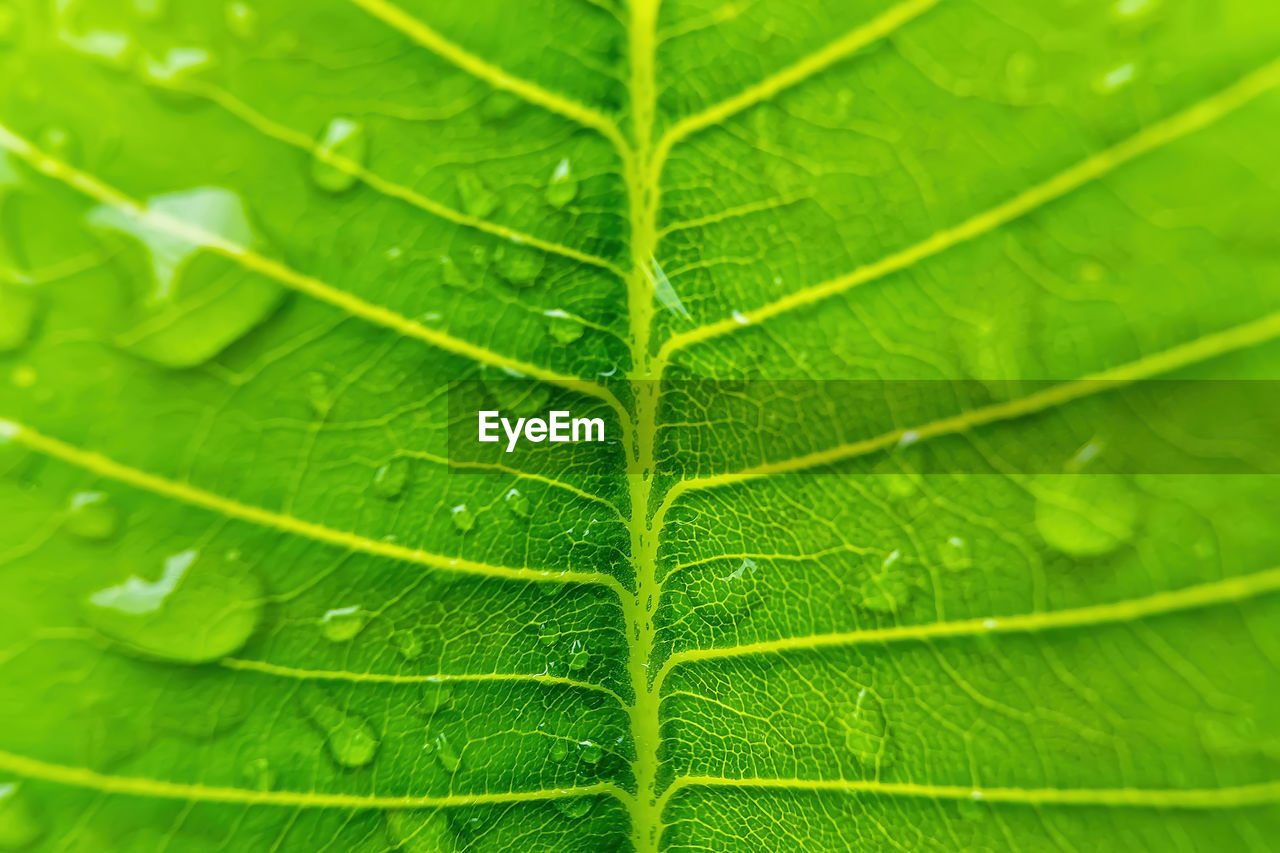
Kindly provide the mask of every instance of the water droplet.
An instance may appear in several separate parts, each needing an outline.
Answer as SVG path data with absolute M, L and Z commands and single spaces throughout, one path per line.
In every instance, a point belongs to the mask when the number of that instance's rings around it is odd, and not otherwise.
M 549 756 L 552 761 L 557 762 L 561 762 L 567 758 L 569 751 L 569 745 L 568 741 L 558 739 L 553 742 L 549 751 Z
M 0 284 L 0 353 L 14 351 L 24 345 L 30 336 L 35 323 L 37 304 L 34 294 L 15 286 Z
M 114 501 L 106 493 L 95 491 L 87 491 L 74 494 L 70 499 L 65 524 L 66 530 L 74 535 L 84 539 L 99 541 L 108 539 L 115 535 L 120 526 L 121 514 Z
M 335 117 L 329 121 L 315 150 L 311 165 L 311 177 L 320 188 L 332 193 L 342 192 L 353 186 L 357 182 L 356 167 L 363 165 L 367 152 L 367 136 L 363 123 L 345 117 Z
M 443 731 L 436 734 L 430 743 L 441 766 L 449 773 L 453 773 L 457 771 L 462 763 L 459 753 L 451 743 Z
M 485 218 L 496 212 L 501 202 L 500 197 L 488 187 L 478 174 L 469 171 L 459 173 L 456 179 L 456 186 L 461 202 L 463 210 L 472 217 Z
M 1098 556 L 1112 551 L 1132 538 L 1138 521 L 1138 498 L 1122 477 L 1101 474 L 1047 475 L 1036 480 L 1035 527 L 1047 545 L 1061 552 L 1075 556 Z
M 584 668 L 588 662 L 590 657 L 581 640 L 575 638 L 570 645 L 569 654 L 567 665 L 570 671 L 578 671 Z
M 522 518 L 528 518 L 531 514 L 531 504 L 527 497 L 516 488 L 512 488 L 504 494 L 504 501 L 507 507 L 516 515 Z
M 597 764 L 603 757 L 604 753 L 602 747 L 590 740 L 585 740 L 578 743 L 579 756 L 581 760 L 589 764 Z
M 166 558 L 160 579 L 151 581 L 133 574 L 121 584 L 100 589 L 89 596 L 85 608 L 85 619 L 102 634 L 146 656 L 182 663 L 201 663 L 221 658 L 241 648 L 257 627 L 263 610 L 263 588 L 258 578 L 241 563 L 189 549 Z
M 355 605 L 327 610 L 320 619 L 321 629 L 324 637 L 331 642 L 345 642 L 354 638 L 365 628 L 373 614 Z
M 578 190 L 578 181 L 571 176 L 571 166 L 568 158 L 562 158 L 553 171 L 545 193 L 546 200 L 552 207 L 562 208 L 576 197 Z
M 850 713 L 843 716 L 841 721 L 845 730 L 845 745 L 863 766 L 869 768 L 884 768 L 890 763 L 888 749 L 889 736 L 886 718 L 880 701 L 866 688 L 862 688 L 857 694 Z
M 409 661 L 415 660 L 422 654 L 422 641 L 417 632 L 412 629 L 402 629 L 393 632 L 391 636 L 392 643 L 403 658 Z
M 21 783 L 0 783 L 0 850 L 20 850 L 31 845 L 44 834 L 45 829 L 36 814 L 25 792 Z
M 869 569 L 866 577 L 859 586 L 857 606 L 868 610 L 884 613 L 898 613 L 909 601 L 914 591 L 914 586 L 905 568 L 899 551 L 895 550 L 884 558 L 880 565 Z
M 85 32 L 79 32 L 66 25 L 65 19 L 58 28 L 58 35 L 60 42 L 75 51 L 113 69 L 121 71 L 126 70 L 131 66 L 136 50 L 136 44 L 133 39 L 127 32 L 110 30 L 92 30 Z
M 453 686 L 445 682 L 435 681 L 426 683 L 422 688 L 416 710 L 423 716 L 428 717 L 449 709 L 453 705 L 455 693 Z
M 240 773 L 250 789 L 260 791 L 272 790 L 278 782 L 278 775 L 267 758 L 259 757 L 245 762 Z
M 402 458 L 396 458 L 376 469 L 373 484 L 373 491 L 376 496 L 386 500 L 395 500 L 403 495 L 410 473 L 410 464 L 408 459 Z
M 213 67 L 215 63 L 213 56 L 206 50 L 193 47 L 180 47 L 169 49 L 159 57 L 148 54 L 143 57 L 139 70 L 144 81 L 167 88 L 180 89 L 193 78 Z
M 224 188 L 204 187 L 150 197 L 144 214 L 137 217 L 115 207 L 99 206 L 89 212 L 88 221 L 95 226 L 124 233 L 140 242 L 148 254 L 153 275 L 151 291 L 145 295 L 134 322 L 116 337 L 116 343 L 127 351 L 161 365 L 178 368 L 199 365 L 218 354 L 265 320 L 281 302 L 285 292 L 279 284 L 246 269 L 211 248 L 250 248 L 260 243 L 238 196 Z M 173 234 L 174 222 L 183 223 L 185 237 Z
M 651 258 L 649 263 L 644 268 L 645 274 L 659 301 L 671 313 L 687 318 L 691 316 L 676 293 L 671 283 L 656 258 Z
M 259 27 L 258 13 L 254 7 L 244 2 L 229 2 L 225 8 L 225 18 L 228 29 L 234 37 L 246 43 L 255 41 L 258 37 Z
M 512 243 L 506 243 L 498 248 L 494 253 L 493 259 L 496 273 L 509 283 L 518 287 L 528 287 L 535 284 L 545 265 L 545 253 L 531 247 Z
M 451 508 L 451 517 L 455 528 L 461 532 L 467 532 L 473 529 L 475 525 L 475 517 L 465 504 L 460 504 Z
M 359 716 L 342 710 L 318 692 L 303 696 L 303 711 L 325 738 L 330 754 L 337 763 L 348 768 L 364 767 L 374 759 L 380 745 L 380 739 L 366 720 Z
M 558 812 L 571 819 L 580 819 L 589 813 L 594 805 L 594 798 L 590 797 L 575 796 L 571 797 L 558 798 L 552 801 Z
M 952 536 L 939 547 L 940 558 L 943 566 L 947 569 L 953 571 L 961 571 L 972 567 L 972 559 L 968 543 L 962 538 Z
M 386 836 L 394 849 L 407 853 L 454 853 L 456 847 L 454 834 L 446 816 L 440 811 L 422 811 L 394 810 L 387 813 L 385 819 Z
M 1131 62 L 1120 65 L 1101 74 L 1094 82 L 1094 89 L 1100 93 L 1111 93 L 1132 82 L 1135 75 L 1135 64 Z
M 558 624 L 554 621 L 548 621 L 543 623 L 539 626 L 538 637 L 539 642 L 544 646 L 549 647 L 554 645 L 558 640 L 560 636 L 560 630 Z
M 551 337 L 561 344 L 570 344 L 581 338 L 584 332 L 584 327 L 580 322 L 561 309 L 553 309 L 543 312 L 547 320 L 547 330 Z
M 686 591 L 694 612 L 708 625 L 714 628 L 725 628 L 734 626 L 747 617 L 763 599 L 757 575 L 757 563 L 752 559 L 746 557 L 734 571 L 724 576 L 717 576 L 709 570 L 701 572 L 689 582 Z
M 732 318 L 734 322 L 740 325 L 749 325 L 751 321 L 747 316 L 740 311 L 736 309 L 732 311 Z

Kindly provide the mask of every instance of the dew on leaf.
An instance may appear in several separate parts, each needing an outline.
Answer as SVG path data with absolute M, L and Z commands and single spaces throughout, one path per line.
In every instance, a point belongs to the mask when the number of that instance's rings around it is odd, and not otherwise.
M 122 71 L 128 69 L 132 62 L 136 51 L 136 44 L 131 35 L 126 32 L 113 30 L 93 30 L 81 32 L 64 23 L 57 29 L 60 42 L 73 50 L 110 68 Z
M 556 798 L 552 801 L 556 809 L 563 815 L 571 819 L 579 819 L 585 816 L 591 811 L 594 804 L 594 798 L 581 796 Z
M 45 827 L 38 817 L 21 783 L 0 783 L 0 850 L 21 850 L 34 844 L 45 833 Z
M 412 661 L 417 659 L 423 651 L 422 639 L 414 629 L 401 629 L 393 632 L 391 636 L 391 641 L 396 650 L 405 660 Z
M 459 753 L 442 730 L 434 736 L 429 743 L 437 759 L 446 772 L 453 773 L 457 771 L 461 764 L 461 758 Z
M 670 312 L 686 319 L 690 318 L 690 314 L 683 304 L 656 258 L 651 258 L 648 264 L 644 266 L 645 275 L 660 303 Z
M 561 762 L 567 758 L 569 751 L 569 745 L 567 741 L 560 739 L 556 739 L 552 744 L 549 751 L 549 756 L 552 761 L 557 762 Z
M 528 518 L 531 514 L 531 505 L 528 498 L 516 488 L 511 488 L 504 494 L 504 503 L 514 514 L 522 518 Z
M 343 192 L 353 186 L 357 180 L 354 167 L 363 165 L 367 154 L 367 135 L 363 123 L 353 119 L 342 117 L 335 117 L 328 122 L 315 149 L 311 164 L 310 174 L 316 185 L 326 191 L 333 193 Z
M 70 533 L 85 540 L 100 541 L 108 539 L 115 535 L 121 524 L 121 514 L 113 499 L 106 493 L 98 491 L 84 491 L 73 494 L 69 501 L 64 527 Z
M 376 469 L 373 481 L 373 491 L 376 496 L 385 500 L 395 500 L 402 496 L 410 476 L 410 464 L 408 459 L 402 458 L 396 458 Z
M 466 171 L 459 173 L 456 179 L 456 186 L 464 211 L 471 216 L 481 218 L 487 217 L 494 213 L 500 205 L 502 199 L 474 172 Z
M 558 624 L 554 621 L 548 621 L 541 624 L 538 631 L 538 640 L 543 646 L 550 647 L 554 645 L 560 637 L 560 630 Z
M 258 15 L 256 9 L 248 3 L 237 1 L 226 4 L 224 12 L 227 27 L 233 36 L 243 42 L 252 42 L 257 39 L 259 31 Z
M 428 717 L 439 713 L 452 707 L 455 693 L 452 685 L 442 682 L 428 682 L 423 687 L 421 691 L 417 709 L 420 714 Z
M 1100 93 L 1108 93 L 1113 92 L 1132 82 L 1135 76 L 1136 67 L 1133 62 L 1122 64 L 1102 73 L 1094 80 L 1094 89 Z
M 204 49 L 192 47 L 176 47 L 168 50 L 160 56 L 148 54 L 141 61 L 139 71 L 144 81 L 168 88 L 181 88 L 193 78 L 211 68 L 215 63 L 214 56 Z
M 972 559 L 969 544 L 961 537 L 954 536 L 949 538 L 939 546 L 940 561 L 945 568 L 952 571 L 961 571 L 972 567 Z
M 386 836 L 392 847 L 404 853 L 454 853 L 456 846 L 455 836 L 446 816 L 438 811 L 392 810 L 387 813 L 384 820 Z
M 35 323 L 37 301 L 34 295 L 26 290 L 15 286 L 0 284 L 0 353 L 14 351 L 24 345 L 30 337 Z
M 136 216 L 112 206 L 99 206 L 88 212 L 89 223 L 100 228 L 121 232 L 141 242 L 148 256 L 153 277 L 135 322 L 116 337 L 116 343 L 125 350 L 163 366 L 178 368 L 198 365 L 214 357 L 265 320 L 284 299 L 283 287 L 259 274 L 246 271 L 233 260 L 211 249 L 235 252 L 260 244 L 239 197 L 228 190 L 211 186 L 152 196 L 143 215 Z M 182 223 L 184 237 L 173 233 L 174 223 Z
M 323 636 L 331 642 L 346 642 L 357 636 L 367 626 L 372 614 L 356 605 L 330 609 L 321 616 L 319 622 Z
M 583 324 L 561 309 L 551 309 L 543 312 L 546 320 L 548 334 L 560 344 L 570 344 L 581 338 L 584 332 Z
M 342 766 L 350 768 L 364 767 L 374 759 L 380 745 L 379 737 L 366 720 L 359 716 L 342 710 L 321 693 L 304 694 L 302 705 L 305 714 L 323 735 L 332 758 Z
M 262 791 L 272 790 L 276 785 L 278 780 L 278 775 L 266 757 L 260 757 L 246 761 L 241 769 L 241 775 L 247 785 L 251 790 Z
M 575 638 L 570 645 L 568 660 L 567 664 L 569 671 L 578 671 L 584 668 L 588 662 L 590 656 L 581 640 Z
M 451 508 L 450 512 L 453 525 L 459 532 L 468 532 L 474 528 L 475 524 L 475 516 L 465 504 L 460 504 Z
M 869 568 L 866 577 L 859 586 L 857 605 L 864 609 L 882 613 L 898 613 L 907 605 L 914 591 L 914 587 L 901 559 L 901 553 L 895 549 L 881 561 L 880 565 Z
M 602 747 L 593 741 L 585 740 L 578 743 L 579 758 L 583 761 L 589 764 L 597 764 L 603 757 L 604 753 Z
M 1105 555 L 1132 539 L 1138 520 L 1138 497 L 1122 477 L 1102 474 L 1075 474 L 1071 475 L 1046 475 L 1036 479 L 1035 525 L 1038 532 L 1047 545 L 1066 554 L 1083 557 Z
M 165 558 L 159 579 L 152 580 L 134 574 L 119 584 L 103 588 L 89 595 L 84 607 L 85 619 L 92 627 L 129 649 L 149 657 L 175 662 L 194 664 L 219 659 L 240 649 L 256 629 L 263 611 L 263 589 L 258 577 L 239 562 L 192 549 Z
M 889 734 L 887 722 L 881 703 L 867 688 L 862 688 L 855 697 L 852 707 L 841 719 L 845 732 L 845 746 L 865 768 L 885 768 L 889 762 L 888 742 Z
M 545 194 L 545 199 L 552 207 L 563 208 L 576 197 L 578 190 L 578 183 L 571 173 L 571 165 L 568 158 L 562 158 L 552 172 Z
M 718 576 L 709 571 L 703 571 L 689 581 L 686 592 L 693 610 L 702 621 L 714 628 L 725 628 L 734 626 L 747 617 L 763 599 L 758 577 L 756 562 L 750 558 L 744 558 L 736 569 L 727 575 Z
M 528 287 L 535 284 L 545 265 L 545 256 L 543 252 L 528 246 L 508 242 L 495 250 L 493 260 L 496 273 L 510 284 L 519 287 Z

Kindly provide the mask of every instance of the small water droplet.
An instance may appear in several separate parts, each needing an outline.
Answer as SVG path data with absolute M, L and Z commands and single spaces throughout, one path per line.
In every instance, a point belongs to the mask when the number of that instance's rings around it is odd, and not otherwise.
M 431 745 L 438 761 L 449 774 L 457 771 L 462 763 L 460 755 L 443 731 L 435 735 L 431 741 Z
M 402 629 L 392 632 L 391 639 L 393 645 L 403 658 L 409 661 L 416 660 L 421 654 L 423 649 L 421 638 L 414 629 Z
M 709 570 L 703 571 L 689 581 L 686 591 L 693 610 L 703 622 L 714 628 L 725 628 L 734 626 L 747 617 L 763 599 L 757 574 L 757 564 L 752 558 L 744 558 L 734 571 L 724 576 L 718 576 Z
M 465 504 L 460 504 L 451 508 L 451 518 L 455 528 L 461 532 L 467 532 L 473 529 L 475 525 L 475 517 Z
M 263 592 L 260 580 L 241 563 L 189 549 L 166 558 L 161 575 L 155 582 L 133 574 L 121 584 L 100 589 L 89 596 L 85 608 L 85 619 L 102 634 L 146 656 L 182 663 L 201 663 L 223 657 L 241 648 L 257 627 L 263 610 Z
M 580 339 L 584 332 L 584 327 L 580 322 L 561 309 L 552 309 L 543 312 L 546 318 L 548 334 L 560 344 L 570 344 Z
M 576 796 L 572 797 L 558 798 L 552 801 L 558 812 L 571 819 L 580 819 L 589 813 L 594 805 L 594 798 L 590 797 Z
M 751 321 L 747 316 L 740 311 L 735 309 L 732 313 L 732 318 L 734 322 L 740 325 L 749 325 Z
M 862 688 L 855 698 L 851 712 L 843 716 L 842 721 L 845 731 L 845 745 L 863 766 L 869 768 L 885 768 L 890 762 L 888 747 L 889 732 L 886 718 L 880 701 L 866 688 Z
M 516 488 L 511 488 L 504 494 L 504 503 L 514 514 L 522 518 L 528 518 L 531 514 L 531 505 L 529 499 Z
M 378 468 L 374 475 L 373 486 L 373 491 L 376 496 L 385 500 L 394 500 L 402 497 L 410 475 L 410 464 L 408 459 L 402 457 L 394 459 Z
M 570 643 L 569 655 L 567 663 L 569 671 L 578 671 L 584 668 L 588 662 L 590 657 L 583 643 L 580 639 L 575 639 Z
M 1095 80 L 1094 85 L 1095 90 L 1104 94 L 1113 92 L 1131 83 L 1135 76 L 1136 67 L 1134 63 L 1130 62 L 1115 67 L 1103 73 Z
M 0 283 L 0 352 L 9 352 L 17 350 L 27 342 L 34 327 L 37 310 L 37 302 L 35 296 L 25 289 Z
M 62 20 L 58 29 L 58 35 L 60 42 L 75 51 L 115 70 L 122 71 L 126 70 L 131 66 L 137 48 L 134 40 L 127 32 L 111 30 L 93 30 L 82 32 L 73 29 Z
M 335 116 L 326 126 L 315 150 L 311 165 L 311 179 L 322 189 L 332 193 L 344 192 L 357 182 L 356 167 L 363 165 L 367 152 L 367 136 L 363 123 L 353 119 Z
M 894 550 L 882 560 L 879 566 L 874 566 L 868 570 L 866 578 L 860 583 L 857 603 L 860 608 L 882 613 L 899 613 L 910 600 L 914 592 L 914 586 L 908 573 L 905 568 L 899 550 Z
M 583 761 L 589 764 L 597 764 L 603 757 L 604 753 L 602 747 L 594 742 L 589 740 L 585 740 L 578 743 L 579 758 Z
M 243 42 L 250 43 L 257 39 L 259 31 L 259 23 L 258 14 L 255 8 L 246 2 L 230 2 L 225 7 L 225 19 L 228 29 L 234 37 Z
M 644 268 L 644 272 L 660 303 L 670 312 L 688 319 L 690 315 L 676 293 L 671 283 L 656 258 L 650 258 L 649 262 Z
M 373 614 L 356 605 L 343 607 L 330 609 L 323 614 L 319 621 L 323 635 L 328 640 L 332 642 L 345 642 L 351 640 L 363 631 Z
M 92 208 L 87 217 L 91 225 L 125 234 L 140 242 L 148 254 L 153 275 L 151 291 L 145 295 L 131 325 L 115 337 L 124 350 L 164 366 L 178 368 L 196 366 L 220 353 L 270 316 L 284 298 L 284 288 L 264 276 L 250 272 L 222 253 L 230 247 L 251 248 L 260 243 L 239 197 L 225 188 L 203 187 L 154 196 L 147 201 L 145 213 L 138 217 L 111 205 Z M 171 222 L 183 223 L 183 236 L 175 235 Z
M 545 265 L 545 256 L 543 252 L 528 246 L 511 243 L 505 243 L 494 252 L 493 261 L 496 272 L 506 281 L 516 287 L 529 287 L 535 284 Z
M 952 536 L 942 543 L 939 549 L 940 558 L 943 566 L 947 569 L 953 571 L 961 571 L 972 567 L 972 559 L 968 543 L 963 538 Z
M 214 56 L 204 49 L 193 47 L 176 47 L 168 50 L 159 56 L 147 54 L 143 57 L 139 67 L 143 81 L 171 89 L 180 89 L 192 79 L 212 68 L 215 64 Z
M 20 850 L 33 844 L 45 833 L 45 827 L 38 818 L 22 784 L 13 782 L 0 784 L 0 850 Z
M 302 701 L 303 711 L 324 737 L 331 756 L 341 766 L 352 768 L 364 767 L 373 760 L 380 746 L 380 739 L 368 722 L 360 716 L 344 711 L 319 692 L 305 694 Z
M 557 740 L 552 743 L 549 752 L 549 756 L 552 761 L 557 762 L 561 762 L 567 758 L 569 751 L 569 743 L 564 740 Z
M 1046 475 L 1037 479 L 1035 521 L 1037 530 L 1047 545 L 1066 554 L 1083 557 L 1097 556 L 1111 552 L 1132 538 L 1138 521 L 1138 498 L 1122 477 L 1100 474 Z
M 454 853 L 456 846 L 454 833 L 445 814 L 439 811 L 428 811 L 391 810 L 387 813 L 385 819 L 386 836 L 393 848 L 404 853 Z
M 241 775 L 251 790 L 266 791 L 273 789 L 278 781 L 278 774 L 265 756 L 246 761 L 241 770 Z
M 546 200 L 552 207 L 562 208 L 576 197 L 578 190 L 578 181 L 571 176 L 571 165 L 568 158 L 562 158 L 553 171 L 545 193 Z
M 97 491 L 87 491 L 74 494 L 70 499 L 64 528 L 74 535 L 87 540 L 100 541 L 108 539 L 115 535 L 121 523 L 121 513 L 113 500 L 105 493 Z
M 486 185 L 476 172 L 467 171 L 459 173 L 456 179 L 456 186 L 461 202 L 463 210 L 472 217 L 487 218 L 498 209 L 501 203 L 500 197 Z

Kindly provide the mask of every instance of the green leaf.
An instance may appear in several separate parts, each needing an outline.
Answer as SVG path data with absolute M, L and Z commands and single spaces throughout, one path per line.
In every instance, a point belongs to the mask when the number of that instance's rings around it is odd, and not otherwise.
M 1280 370 L 1279 8 L 1263 0 L 881 0 L 781 2 L 301 0 L 0 2 L 0 743 L 0 849 L 226 851 L 1265 849 L 1280 830 L 1280 651 L 1273 637 L 1280 577 L 1273 450 L 1164 431 L 1115 386 L 1150 380 L 1275 380 Z M 543 411 L 556 400 L 609 417 L 614 441 L 559 454 L 542 445 L 450 467 L 450 382 L 473 381 L 513 411 Z M 1212 457 L 1216 474 L 1120 470 L 1118 449 L 1139 433 L 1172 458 Z M 1194 424 L 1223 427 L 1224 409 L 1182 404 Z

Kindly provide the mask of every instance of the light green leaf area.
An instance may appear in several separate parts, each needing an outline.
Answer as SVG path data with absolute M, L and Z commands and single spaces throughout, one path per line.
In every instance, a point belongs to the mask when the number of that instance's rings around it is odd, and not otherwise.
M 1115 423 L 1099 379 L 1278 379 L 1280 367 L 1280 7 L 1265 0 L 667 0 L 438 3 L 425 0 L 2 0 L 0 33 L 0 851 L 331 851 L 1266 850 L 1280 837 L 1279 488 L 1272 451 L 1164 436 L 1173 446 L 1241 463 L 1216 475 L 1111 474 L 1105 433 L 1091 478 L 1074 477 L 1070 454 L 1041 474 L 1002 465 L 1006 448 L 1048 446 L 1059 427 Z M 449 472 L 447 383 L 479 378 L 500 393 L 514 375 L 532 381 L 519 405 L 538 407 L 557 394 L 610 419 L 616 441 L 563 455 L 541 447 Z M 957 398 L 928 415 L 856 406 L 814 380 L 925 380 L 989 388 L 986 401 Z M 700 399 L 688 380 L 723 380 L 730 393 Z M 797 430 L 794 412 L 829 412 Z

